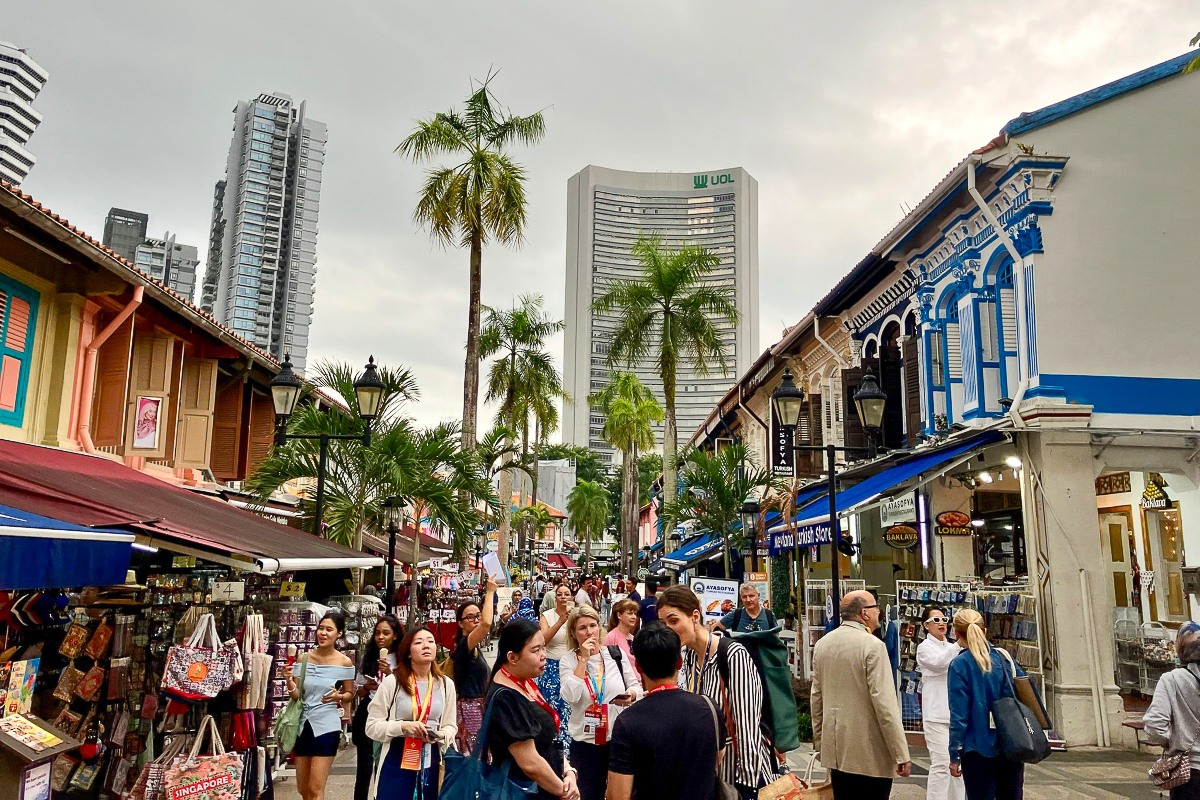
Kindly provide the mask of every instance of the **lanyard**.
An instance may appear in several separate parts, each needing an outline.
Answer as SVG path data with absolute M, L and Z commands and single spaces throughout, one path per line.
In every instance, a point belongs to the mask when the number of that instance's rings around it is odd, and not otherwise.
M 515 684 L 534 702 L 552 715 L 554 722 L 554 730 L 559 731 L 561 724 L 561 719 L 557 711 L 547 702 L 533 680 L 517 678 L 504 666 L 501 671 L 507 678 Z
M 591 696 L 594 705 L 598 705 L 602 703 L 604 696 L 604 690 L 606 677 L 603 656 L 601 656 L 601 663 L 600 680 L 598 686 L 589 669 L 590 664 L 585 661 L 585 684 Z
M 646 693 L 647 697 L 655 693 L 670 690 L 679 690 L 680 688 L 678 684 L 665 684 L 651 690 Z
M 419 688 L 417 683 L 415 677 L 411 679 L 411 694 L 413 698 L 413 711 L 414 721 L 421 722 L 427 722 L 430 713 L 433 693 L 433 680 L 431 675 L 429 680 L 428 691 L 424 708 L 421 708 L 421 698 Z
M 708 659 L 712 638 L 710 633 L 706 639 L 705 649 L 703 659 L 698 660 L 693 669 L 689 689 L 694 693 L 702 693 L 702 675 Z

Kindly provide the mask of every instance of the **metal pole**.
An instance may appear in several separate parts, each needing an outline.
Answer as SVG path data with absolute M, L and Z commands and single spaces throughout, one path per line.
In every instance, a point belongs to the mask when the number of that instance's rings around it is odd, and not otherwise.
M 416 611 L 419 582 L 418 575 L 418 568 L 420 549 L 419 515 L 414 512 L 413 549 L 413 556 L 409 603 L 409 625 L 411 629 L 416 627 Z
M 385 602 L 388 608 L 388 613 L 391 613 L 392 601 L 395 589 L 395 555 L 396 535 L 398 531 L 398 527 L 395 521 L 390 521 L 388 526 L 389 538 L 388 557 L 386 573 L 387 579 L 387 586 L 385 592 Z
M 829 477 L 829 517 L 832 540 L 831 567 L 831 590 L 835 615 L 839 613 L 841 597 L 839 582 L 839 557 L 840 529 L 837 510 L 835 470 L 836 452 L 837 448 L 833 445 L 827 445 L 826 454 Z
M 323 536 L 323 514 L 324 498 L 325 476 L 328 453 L 329 438 L 323 434 L 319 440 L 319 458 L 317 476 L 317 487 L 315 513 L 314 533 L 319 536 Z

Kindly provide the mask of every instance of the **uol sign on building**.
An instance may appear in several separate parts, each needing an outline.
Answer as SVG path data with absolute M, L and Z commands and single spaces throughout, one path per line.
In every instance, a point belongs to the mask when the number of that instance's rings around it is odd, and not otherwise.
M 712 186 L 724 184 L 731 184 L 735 182 L 732 174 L 728 173 L 711 175 L 703 174 L 694 176 L 694 189 L 703 189 L 710 186 L 710 180 Z

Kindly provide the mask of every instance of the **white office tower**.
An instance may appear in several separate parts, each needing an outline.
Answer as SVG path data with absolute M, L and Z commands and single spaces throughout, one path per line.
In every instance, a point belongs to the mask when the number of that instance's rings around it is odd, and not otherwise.
M 23 50 L 8 42 L 0 41 L 0 180 L 19 186 L 35 164 L 36 158 L 26 147 L 35 130 L 42 120 L 42 116 L 31 105 L 48 80 L 48 73 Z
M 216 184 L 209 253 L 200 306 L 251 342 L 281 360 L 287 352 L 299 372 L 305 365 L 314 294 L 319 201 L 327 134 L 325 124 L 307 117 L 304 103 L 295 104 L 289 96 L 273 92 L 236 106 L 234 132 L 224 179 Z
M 195 246 L 178 244 L 174 235 L 168 232 L 163 239 L 145 239 L 135 247 L 134 263 L 138 269 L 165 284 L 182 295 L 188 302 L 192 302 L 196 279 L 196 272 L 199 264 L 198 251 Z
M 630 253 L 640 234 L 660 233 L 666 246 L 674 251 L 688 245 L 702 247 L 720 257 L 720 267 L 711 274 L 709 282 L 733 290 L 741 318 L 736 327 L 719 318 L 716 324 L 727 344 L 728 373 L 722 374 L 719 365 L 711 365 L 708 377 L 697 374 L 688 360 L 678 370 L 676 401 L 678 433 L 682 442 L 699 426 L 735 380 L 758 355 L 758 184 L 744 169 L 735 168 L 696 173 L 631 172 L 588 166 L 568 181 L 564 383 L 573 401 L 564 405 L 563 438 L 572 444 L 585 445 L 612 460 L 615 452 L 602 438 L 605 417 L 587 406 L 587 396 L 607 385 L 610 370 L 606 361 L 615 317 L 593 315 L 590 305 L 611 280 L 640 278 L 643 269 Z M 652 358 L 634 365 L 633 372 L 662 401 L 662 383 Z

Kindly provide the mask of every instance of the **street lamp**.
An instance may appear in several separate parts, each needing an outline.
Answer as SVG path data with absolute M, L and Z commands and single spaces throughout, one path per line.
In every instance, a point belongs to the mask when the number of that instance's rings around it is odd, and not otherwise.
M 280 371 L 269 383 L 276 417 L 275 445 L 284 446 L 291 439 L 319 440 L 319 457 L 317 473 L 317 488 L 314 521 L 314 531 L 318 536 L 323 534 L 324 485 L 329 442 L 333 440 L 356 440 L 369 447 L 371 439 L 371 424 L 378 415 L 387 390 L 378 374 L 372 355 L 362 374 L 353 384 L 357 405 L 357 411 L 364 424 L 363 434 L 288 434 L 287 422 L 294 412 L 302 386 L 302 381 L 296 376 L 288 353 L 285 358 Z
M 390 614 L 393 605 L 391 601 L 395 592 L 395 561 L 396 537 L 400 530 L 403 519 L 403 510 L 404 504 L 401 498 L 392 496 L 386 499 L 383 503 L 387 519 L 388 547 L 388 556 L 386 572 L 386 602 Z
M 753 571 L 758 572 L 757 518 L 760 512 L 760 507 L 757 497 L 752 493 L 745 498 L 740 512 L 742 525 L 743 537 L 747 537 L 752 551 L 752 559 Z
M 825 452 L 828 478 L 829 518 L 831 541 L 831 592 L 835 608 L 840 607 L 840 595 L 838 553 L 841 548 L 841 538 L 837 507 L 836 474 L 836 453 L 841 452 L 862 452 L 865 448 L 805 445 L 792 444 L 794 451 Z M 868 370 L 853 398 L 865 428 L 878 428 L 881 424 L 887 396 L 879 387 L 874 375 Z M 804 400 L 803 390 L 796 386 L 789 369 L 785 369 L 781 384 L 772 395 L 772 405 L 780 424 L 795 429 Z M 874 444 L 868 451 L 874 455 Z M 796 551 L 798 556 L 799 548 L 797 536 Z M 797 558 L 797 571 L 800 564 Z

